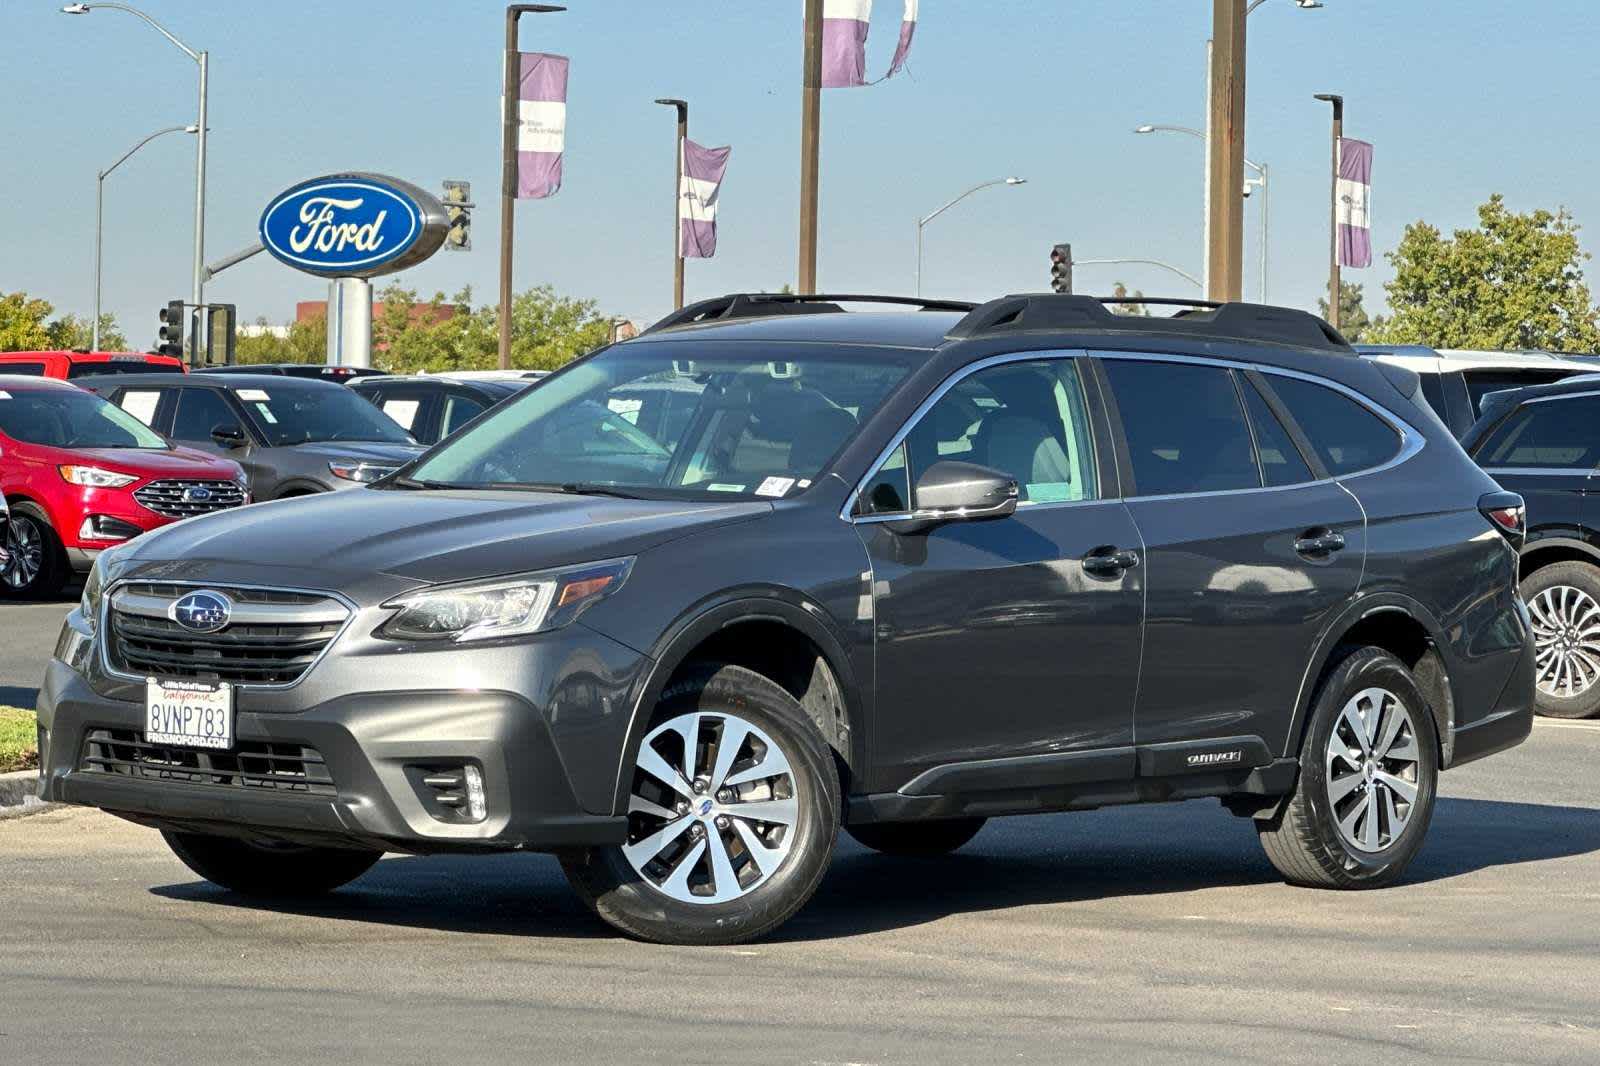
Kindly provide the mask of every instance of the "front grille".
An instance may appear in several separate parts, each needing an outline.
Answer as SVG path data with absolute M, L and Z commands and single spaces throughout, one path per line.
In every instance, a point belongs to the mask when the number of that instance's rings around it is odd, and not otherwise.
M 84 772 L 242 789 L 253 789 L 320 796 L 337 796 L 335 785 L 321 754 L 314 748 L 296 744 L 240 741 L 233 752 L 224 752 L 166 747 L 146 742 L 142 733 L 124 730 L 95 729 L 88 732 L 79 769 Z
M 245 501 L 245 490 L 236 482 L 229 480 L 165 479 L 152 482 L 134 491 L 134 499 L 149 510 L 167 517 L 182 518 L 195 516 L 242 505 Z M 203 498 L 193 498 L 198 492 Z
M 106 653 L 112 669 L 126 675 L 223 681 L 243 685 L 288 685 L 300 679 L 340 631 L 349 613 L 338 602 L 316 594 L 282 591 L 221 589 L 234 603 L 233 616 L 264 620 L 234 622 L 213 633 L 200 633 L 187 629 L 167 615 L 167 607 L 192 588 L 133 583 L 119 588 L 112 596 L 108 617 Z

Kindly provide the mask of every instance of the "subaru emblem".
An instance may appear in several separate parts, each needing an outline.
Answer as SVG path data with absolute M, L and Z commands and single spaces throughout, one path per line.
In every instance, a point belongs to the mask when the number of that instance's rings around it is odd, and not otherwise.
M 186 594 L 174 602 L 169 609 L 169 617 L 185 629 L 198 633 L 213 633 L 223 628 L 229 624 L 233 603 L 224 593 L 208 590 L 203 590 Z

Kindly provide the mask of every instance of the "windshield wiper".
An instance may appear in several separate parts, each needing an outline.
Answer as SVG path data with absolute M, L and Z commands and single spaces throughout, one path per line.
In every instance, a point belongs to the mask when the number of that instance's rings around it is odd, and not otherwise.
M 585 482 L 567 482 L 565 483 L 502 483 L 492 487 L 542 492 L 549 492 L 573 495 L 582 495 L 603 496 L 633 500 L 642 499 L 641 495 L 617 487 Z
M 465 489 L 475 487 L 467 485 L 429 480 L 421 480 L 408 477 L 399 477 L 388 481 L 386 485 L 409 490 L 438 490 Z

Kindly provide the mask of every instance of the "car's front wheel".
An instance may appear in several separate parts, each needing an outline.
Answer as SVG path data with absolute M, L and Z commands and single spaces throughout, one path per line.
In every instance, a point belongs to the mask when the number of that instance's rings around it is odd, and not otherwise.
M 6 535 L 6 551 L 9 561 L 0 574 L 0 583 L 8 594 L 19 597 L 50 597 L 59 593 L 67 579 L 68 565 L 63 544 L 44 513 L 33 506 L 22 504 L 13 509 Z
M 839 825 L 839 783 L 831 751 L 815 724 L 789 694 L 766 678 L 740 666 L 723 666 L 695 672 L 667 688 L 635 759 L 629 793 L 628 843 L 563 854 L 562 865 L 576 893 L 604 920 L 629 935 L 660 943 L 704 945 L 735 943 L 764 935 L 791 917 L 813 894 L 829 864 Z
M 1364 647 L 1347 651 L 1322 681 L 1312 706 L 1295 792 L 1275 819 L 1256 823 L 1267 857 L 1288 882 L 1311 887 L 1342 888 L 1378 888 L 1397 881 L 1422 844 L 1434 806 L 1438 769 L 1438 741 L 1431 710 L 1404 663 L 1381 648 Z
M 381 852 L 259 843 L 198 833 L 163 831 L 163 837 L 180 860 L 197 875 L 224 888 L 246 895 L 277 898 L 315 896 L 337 889 L 366 873 L 381 857 Z

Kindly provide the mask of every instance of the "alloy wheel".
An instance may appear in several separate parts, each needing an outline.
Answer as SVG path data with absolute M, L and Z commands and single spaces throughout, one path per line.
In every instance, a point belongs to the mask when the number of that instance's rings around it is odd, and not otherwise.
M 648 885 L 677 901 L 695 904 L 720 904 L 743 897 L 773 876 L 791 852 L 797 836 L 800 807 L 790 758 L 767 732 L 735 715 L 719 712 L 696 712 L 677 716 L 653 729 L 640 745 L 629 806 L 629 842 L 621 848 L 626 860 Z
M 1326 754 L 1326 787 L 1330 808 L 1342 839 L 1351 847 L 1365 853 L 1381 852 L 1402 835 L 1414 809 L 1419 787 L 1419 749 L 1411 712 L 1395 693 L 1375 686 L 1356 693 L 1344 705 L 1329 736 Z
M 32 519 L 25 516 L 13 515 L 7 533 L 6 548 L 11 560 L 0 576 L 9 588 L 16 590 L 25 589 L 35 581 L 43 567 L 44 561 L 43 555 L 44 547 L 42 534 Z
M 1569 585 L 1554 585 L 1539 592 L 1527 605 L 1533 624 L 1537 658 L 1536 685 L 1540 692 L 1560 698 L 1570 698 L 1583 694 L 1600 681 L 1600 605 L 1585 591 Z

